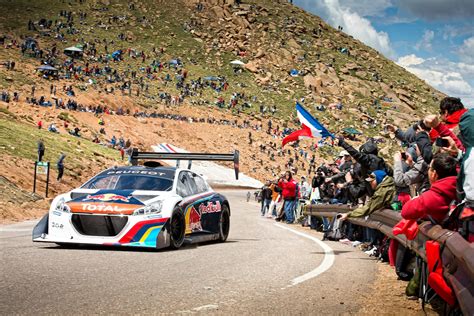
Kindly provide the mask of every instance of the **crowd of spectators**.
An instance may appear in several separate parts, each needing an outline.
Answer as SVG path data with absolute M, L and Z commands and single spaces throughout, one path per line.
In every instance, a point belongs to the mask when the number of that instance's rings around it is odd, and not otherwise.
M 409 227 L 423 221 L 429 221 L 448 229 L 457 230 L 468 242 L 474 242 L 474 156 L 472 149 L 474 142 L 474 109 L 467 110 L 458 98 L 447 97 L 440 102 L 440 115 L 428 115 L 405 130 L 387 124 L 386 129 L 393 133 L 400 142 L 400 147 L 395 153 L 391 162 L 386 161 L 379 155 L 377 143 L 370 139 L 357 150 L 341 136 L 337 136 L 335 144 L 343 149 L 334 160 L 320 165 L 309 173 L 312 177 L 311 186 L 306 182 L 306 176 L 300 177 L 300 182 L 295 181 L 292 171 L 285 172 L 279 179 L 267 182 L 261 191 L 261 215 L 292 223 L 297 219 L 302 223 L 324 232 L 326 238 L 337 240 L 350 245 L 363 247 L 367 254 L 388 260 L 395 267 L 398 278 L 411 281 L 407 287 L 407 295 L 415 296 L 419 293 L 415 285 L 419 276 L 419 265 L 412 266 L 416 262 L 415 254 L 393 240 L 389 240 L 377 230 L 355 225 L 347 220 L 353 218 L 363 218 L 382 209 L 390 209 L 400 212 L 403 221 L 397 225 L 397 234 L 402 233 L 410 237 Z M 301 205 L 310 204 L 328 204 L 349 205 L 352 210 L 332 218 L 313 216 L 302 216 Z M 459 212 L 451 212 L 455 207 Z

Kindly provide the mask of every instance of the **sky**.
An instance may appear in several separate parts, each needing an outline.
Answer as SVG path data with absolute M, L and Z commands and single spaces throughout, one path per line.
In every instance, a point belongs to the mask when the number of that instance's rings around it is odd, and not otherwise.
M 293 0 L 294 4 L 322 18 L 334 27 L 342 26 L 344 31 L 375 49 L 398 64 L 427 82 L 432 86 L 450 96 L 459 97 L 466 107 L 474 108 L 474 0 Z

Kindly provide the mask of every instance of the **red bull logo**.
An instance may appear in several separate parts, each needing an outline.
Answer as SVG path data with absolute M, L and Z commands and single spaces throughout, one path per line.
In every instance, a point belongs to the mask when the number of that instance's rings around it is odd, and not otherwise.
M 100 194 L 92 195 L 88 195 L 85 200 L 90 200 L 107 202 L 114 201 L 119 201 L 128 203 L 129 201 L 129 197 L 126 197 L 124 196 L 111 193 L 106 193 L 108 194 Z
M 217 200 L 215 204 L 211 202 L 205 205 L 204 204 L 200 204 L 199 209 L 200 213 L 203 214 L 214 213 L 221 212 L 221 205 L 219 201 L 218 202 Z
M 201 220 L 201 214 L 193 205 L 190 210 L 189 224 L 190 226 L 191 231 L 202 231 Z

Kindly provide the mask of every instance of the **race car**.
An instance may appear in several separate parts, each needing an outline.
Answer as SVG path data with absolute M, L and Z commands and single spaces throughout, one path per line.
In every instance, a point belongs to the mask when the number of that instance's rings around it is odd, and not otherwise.
M 214 191 L 202 176 L 191 171 L 191 161 L 196 160 L 234 161 L 235 176 L 238 180 L 239 153 L 225 154 L 175 153 L 139 152 L 134 148 L 131 158 L 132 165 L 110 168 L 96 175 L 79 188 L 58 196 L 53 200 L 49 212 L 40 221 L 33 230 L 33 242 L 50 242 L 65 246 L 73 244 L 143 247 L 160 249 L 167 248 L 178 249 L 186 242 L 193 243 L 213 240 L 223 242 L 227 239 L 230 227 L 230 204 L 226 197 Z M 155 160 L 177 160 L 176 167 L 165 166 Z M 179 168 L 180 160 L 189 160 L 188 168 Z M 142 165 L 138 165 L 138 160 L 148 160 Z

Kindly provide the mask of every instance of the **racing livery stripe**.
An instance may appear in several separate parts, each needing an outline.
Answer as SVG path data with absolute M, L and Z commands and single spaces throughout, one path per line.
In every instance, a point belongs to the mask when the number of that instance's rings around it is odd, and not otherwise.
M 156 219 L 144 221 L 138 223 L 131 228 L 119 241 L 119 243 L 124 244 L 122 243 L 138 242 L 148 229 L 149 228 L 155 226 L 162 226 L 167 222 L 168 218 L 163 218 L 159 219 Z

